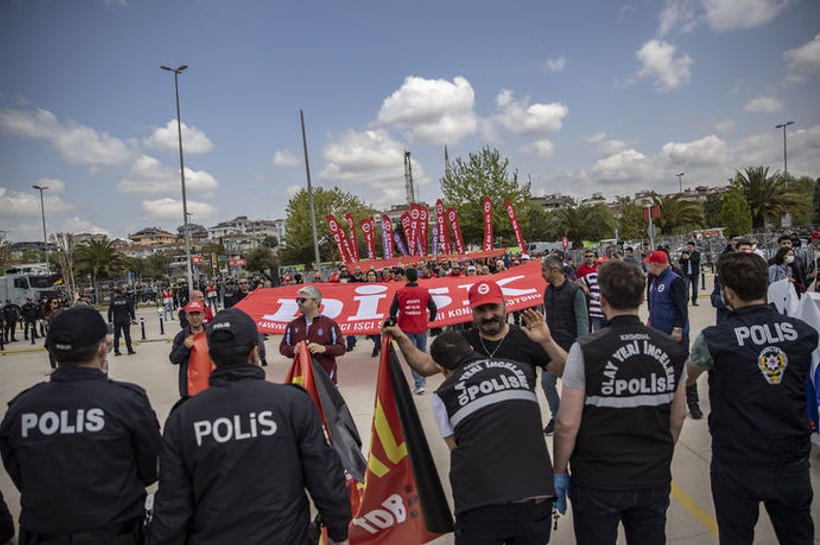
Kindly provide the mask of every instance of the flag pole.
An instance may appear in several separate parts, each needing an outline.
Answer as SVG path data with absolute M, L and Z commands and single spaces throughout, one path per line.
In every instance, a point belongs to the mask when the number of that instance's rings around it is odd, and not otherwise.
M 309 164 L 304 117 L 303 110 L 300 109 L 300 115 L 304 154 L 307 182 L 309 205 L 310 209 L 312 233 L 316 266 L 316 270 L 321 273 L 321 264 L 318 241 L 315 211 Z

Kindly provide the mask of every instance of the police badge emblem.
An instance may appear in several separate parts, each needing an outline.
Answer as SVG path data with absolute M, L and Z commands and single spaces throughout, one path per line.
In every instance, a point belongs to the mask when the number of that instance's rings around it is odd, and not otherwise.
M 775 346 L 769 346 L 760 353 L 757 359 L 758 366 L 768 383 L 774 385 L 779 385 L 782 380 L 783 374 L 788 363 L 788 357 L 781 349 Z

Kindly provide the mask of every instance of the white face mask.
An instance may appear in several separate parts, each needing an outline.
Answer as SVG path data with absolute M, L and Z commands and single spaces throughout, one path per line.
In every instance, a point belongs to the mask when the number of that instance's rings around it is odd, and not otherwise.
M 788 264 L 794 263 L 793 262 L 794 260 L 794 256 L 786 256 L 785 259 L 785 263 Z

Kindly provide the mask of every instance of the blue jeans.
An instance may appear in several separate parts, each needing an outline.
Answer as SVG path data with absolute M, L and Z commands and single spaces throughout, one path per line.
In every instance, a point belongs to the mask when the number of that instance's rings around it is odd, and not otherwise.
M 556 375 L 549 371 L 542 369 L 541 376 L 541 385 L 547 401 L 551 414 L 551 418 L 556 418 L 559 409 L 560 399 L 556 385 L 557 379 Z
M 596 317 L 590 316 L 590 323 L 592 332 L 598 331 L 604 327 L 605 323 L 605 317 Z
M 544 545 L 549 541 L 551 529 L 551 517 L 552 501 L 545 501 L 538 504 L 531 502 L 492 505 L 468 510 L 457 515 L 455 527 L 455 545 Z
M 427 340 L 428 334 L 426 331 L 422 333 L 405 333 L 416 348 L 422 352 L 427 352 Z M 426 383 L 425 377 L 417 373 L 415 370 L 411 369 L 411 374 L 414 381 L 414 388 L 423 388 Z
M 760 502 L 764 504 L 779 542 L 785 545 L 814 544 L 814 526 L 811 513 L 813 495 L 809 472 L 809 461 L 805 459 L 795 464 L 773 468 L 750 467 L 721 463 L 713 459 L 710 472 L 712 493 L 721 545 L 750 544 L 754 541 L 754 529 L 758 519 Z
M 616 543 L 619 523 L 623 523 L 626 540 L 629 545 L 662 545 L 666 543 L 665 529 L 666 523 L 666 513 L 669 506 L 670 486 L 655 489 L 609 490 L 584 487 L 571 483 L 569 494 L 572 507 L 575 536 L 577 545 L 604 545 Z

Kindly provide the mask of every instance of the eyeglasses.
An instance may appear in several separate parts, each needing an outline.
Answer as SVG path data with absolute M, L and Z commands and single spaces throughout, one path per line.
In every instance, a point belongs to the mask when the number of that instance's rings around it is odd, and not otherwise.
M 297 304 L 301 304 L 309 300 L 309 298 L 296 298 L 295 301 Z
M 593 255 L 585 255 L 584 257 L 588 259 L 596 257 Z

